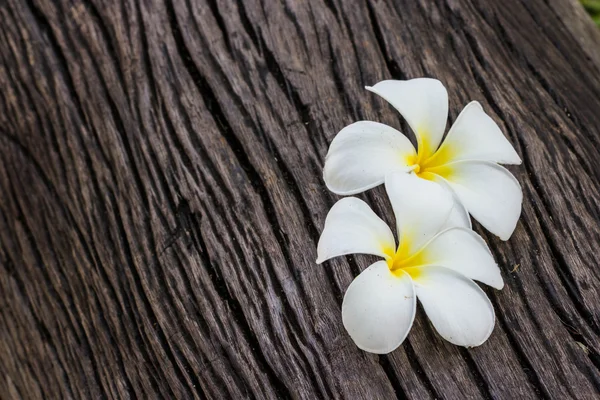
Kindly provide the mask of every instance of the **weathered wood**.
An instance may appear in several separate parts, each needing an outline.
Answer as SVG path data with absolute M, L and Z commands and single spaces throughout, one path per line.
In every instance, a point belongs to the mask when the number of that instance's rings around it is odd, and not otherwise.
M 600 34 L 575 0 L 340 1 L 90 0 L 5 0 L 0 3 L 0 367 L 0 398 L 416 398 L 590 399 L 600 397 Z M 394 110 L 362 87 L 387 78 L 403 79 L 424 76 L 437 77 L 449 87 L 451 120 L 468 100 L 477 99 L 501 126 L 525 162 L 512 170 L 524 187 L 523 215 L 512 239 L 505 243 L 486 235 L 507 284 L 503 291 L 486 290 L 496 309 L 498 323 L 489 341 L 479 348 L 461 349 L 441 340 L 420 310 L 408 340 L 390 356 L 375 356 L 358 350 L 342 328 L 340 306 L 347 284 L 371 261 L 369 257 L 342 258 L 316 267 L 316 245 L 327 211 L 337 198 L 326 190 L 320 175 L 329 141 L 343 126 L 363 118 L 407 129 Z M 379 213 L 391 214 L 382 189 L 367 194 Z

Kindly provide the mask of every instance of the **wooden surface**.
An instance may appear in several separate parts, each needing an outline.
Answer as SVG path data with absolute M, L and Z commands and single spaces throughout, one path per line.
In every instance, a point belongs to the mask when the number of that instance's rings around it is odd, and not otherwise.
M 535 399 L 594 399 L 600 394 L 600 33 L 575 0 L 300 1 L 234 0 L 1 0 L 0 9 L 0 399 L 198 398 Z M 343 328 L 340 311 L 343 293 L 353 278 L 373 260 L 364 256 L 341 258 L 316 266 L 316 245 L 327 211 L 337 198 L 326 190 L 321 175 L 328 144 L 344 125 L 365 118 L 409 130 L 393 108 L 362 88 L 383 79 L 423 77 L 436 77 L 448 85 L 451 121 L 469 100 L 479 100 L 512 142 L 525 163 L 511 169 L 524 188 L 523 215 L 511 240 L 503 243 L 475 227 L 489 241 L 507 286 L 500 292 L 485 287 L 498 315 L 495 331 L 483 346 L 472 349 L 457 348 L 440 339 L 420 309 L 409 337 L 399 349 L 386 357 L 358 351 Z M 392 214 L 381 187 L 367 195 L 379 213 Z

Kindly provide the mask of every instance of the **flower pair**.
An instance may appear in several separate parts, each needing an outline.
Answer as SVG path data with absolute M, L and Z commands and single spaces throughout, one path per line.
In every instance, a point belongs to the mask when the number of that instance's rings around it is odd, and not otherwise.
M 338 201 L 329 212 L 318 246 L 318 263 L 337 256 L 355 253 L 373 254 L 384 258 L 363 271 L 349 286 L 342 305 L 343 324 L 359 348 L 375 353 L 388 353 L 400 345 L 412 327 L 418 298 L 436 330 L 451 343 L 464 346 L 478 346 L 488 338 L 494 327 L 494 310 L 489 300 L 473 279 L 501 290 L 503 286 L 502 277 L 485 242 L 471 229 L 469 213 L 485 227 L 505 241 L 515 228 L 521 209 L 522 193 L 516 178 L 496 163 L 519 164 L 521 160 L 498 127 L 477 102 L 470 102 L 458 117 L 442 144 L 448 110 L 447 92 L 440 81 L 422 78 L 408 81 L 383 81 L 369 89 L 386 99 L 404 116 L 417 138 L 418 151 L 400 132 L 386 125 L 363 120 L 344 128 L 332 141 L 325 163 L 324 178 L 329 189 L 338 194 L 355 194 L 384 183 L 396 218 L 398 246 L 389 227 L 361 200 L 350 197 Z

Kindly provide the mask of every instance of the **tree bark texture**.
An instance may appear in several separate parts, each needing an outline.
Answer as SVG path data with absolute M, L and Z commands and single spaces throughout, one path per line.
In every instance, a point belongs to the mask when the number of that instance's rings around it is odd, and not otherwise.
M 331 0 L 1 0 L 0 11 L 0 399 L 198 398 L 497 399 L 594 399 L 600 394 L 600 34 L 576 0 L 383 0 L 353 1 Z M 327 212 L 338 197 L 327 191 L 322 179 L 323 160 L 333 136 L 346 125 L 365 118 L 410 131 L 392 107 L 363 88 L 384 79 L 406 79 L 424 76 L 439 78 L 449 89 L 451 123 L 468 100 L 478 100 L 502 129 L 525 162 L 511 169 L 525 191 L 522 217 L 512 238 L 503 243 L 475 225 L 491 247 L 507 286 L 501 291 L 485 289 L 496 310 L 496 327 L 489 341 L 471 350 L 450 345 L 438 336 L 421 309 L 406 342 L 390 356 L 376 356 L 357 349 L 341 325 L 341 301 L 349 282 L 373 260 L 365 256 L 341 258 L 316 266 L 316 246 Z M 382 187 L 361 196 L 388 218 L 392 212 Z

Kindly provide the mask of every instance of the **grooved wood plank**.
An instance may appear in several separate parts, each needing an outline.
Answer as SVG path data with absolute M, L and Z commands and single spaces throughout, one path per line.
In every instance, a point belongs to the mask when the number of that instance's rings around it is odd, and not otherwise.
M 0 8 L 0 398 L 231 398 L 592 399 L 600 396 L 600 168 L 600 34 L 575 0 L 506 0 L 500 3 L 477 0 L 402 1 L 280 0 L 4 0 Z M 501 292 L 485 288 L 498 316 L 494 332 L 486 344 L 470 350 L 450 345 L 437 335 L 421 309 L 404 345 L 385 357 L 358 351 L 341 323 L 341 301 L 348 284 L 373 258 L 365 256 L 346 257 L 315 266 L 316 244 L 328 210 L 338 197 L 327 191 L 320 175 L 329 143 L 344 125 L 367 118 L 410 131 L 391 106 L 362 88 L 385 78 L 406 79 L 424 76 L 439 78 L 450 91 L 450 123 L 469 100 L 478 100 L 501 127 L 525 163 L 511 169 L 524 189 L 523 215 L 511 240 L 502 242 L 475 226 L 489 243 L 507 284 Z M 360 195 L 389 220 L 391 209 L 382 188 Z

